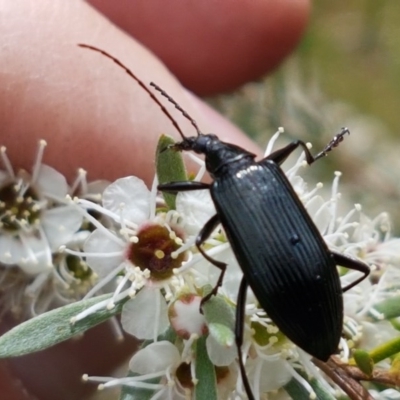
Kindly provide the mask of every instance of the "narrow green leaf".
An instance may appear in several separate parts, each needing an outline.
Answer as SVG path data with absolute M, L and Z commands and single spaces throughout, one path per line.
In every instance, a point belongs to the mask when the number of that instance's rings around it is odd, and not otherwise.
M 233 308 L 226 300 L 223 296 L 218 295 L 216 296 L 212 296 L 208 301 L 204 303 L 203 308 L 204 315 L 208 326 L 209 332 L 217 342 L 223 346 L 232 346 L 235 342 L 234 328 L 235 324 L 235 316 Z M 207 286 L 203 288 L 204 295 L 208 294 L 212 288 Z
M 382 314 L 384 319 L 392 319 L 400 316 L 400 296 L 396 296 L 396 297 L 389 298 L 375 305 L 374 306 L 373 308 L 377 311 Z M 371 317 L 375 320 L 379 320 L 374 314 L 370 314 Z
M 71 318 L 77 315 L 88 308 L 110 297 L 110 294 L 108 294 L 81 301 L 52 310 L 27 321 L 15 327 L 0 337 L 0 358 L 13 357 L 24 355 L 45 349 L 81 333 L 121 312 L 125 299 L 116 304 L 112 310 L 102 309 L 97 311 L 74 324 L 70 322 Z
M 390 319 L 390 321 L 389 321 L 393 327 L 395 329 L 399 331 L 400 331 L 400 319 L 398 318 L 392 318 L 394 319 Z
M 373 360 L 367 351 L 361 350 L 362 349 L 358 349 L 353 352 L 353 357 L 359 369 L 363 372 L 368 375 L 371 375 L 373 371 L 374 364 Z
M 310 400 L 310 395 L 303 385 L 302 385 L 295 379 L 293 378 L 283 387 L 292 399 L 297 400 Z
M 334 396 L 329 392 L 326 389 L 317 379 L 313 378 L 309 381 L 317 396 L 317 400 L 336 400 L 335 396 Z
M 396 338 L 390 340 L 380 345 L 369 351 L 369 355 L 371 359 L 372 359 L 374 363 L 377 363 L 396 354 L 400 352 L 400 337 L 396 337 Z
M 195 400 L 217 400 L 217 385 L 215 369 L 214 365 L 210 361 L 206 347 L 206 336 L 204 335 L 198 339 L 196 345 L 196 375 L 198 382 L 195 388 Z
M 310 394 L 306 388 L 296 379 L 292 378 L 284 387 L 285 390 L 290 396 L 293 400 L 310 400 Z M 335 397 L 323 387 L 317 379 L 313 378 L 308 380 L 303 373 L 296 369 L 297 372 L 310 384 L 314 391 L 316 396 L 316 400 L 335 400 Z
M 170 137 L 165 135 L 161 135 L 156 150 L 156 168 L 159 184 L 170 182 L 181 181 L 187 181 L 188 179 L 181 152 L 168 148 L 176 142 Z M 164 199 L 169 209 L 176 209 L 175 199 L 176 201 L 176 194 L 168 193 L 163 193 Z

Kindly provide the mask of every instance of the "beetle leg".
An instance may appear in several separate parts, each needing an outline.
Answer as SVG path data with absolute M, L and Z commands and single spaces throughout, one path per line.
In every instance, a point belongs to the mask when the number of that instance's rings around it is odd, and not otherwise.
M 347 128 L 342 128 L 341 132 L 336 135 L 321 152 L 314 156 L 310 152 L 305 142 L 298 140 L 293 142 L 281 149 L 279 149 L 272 153 L 268 156 L 260 161 L 259 164 L 262 164 L 267 161 L 272 161 L 279 165 L 283 163 L 292 152 L 300 146 L 305 153 L 307 163 L 310 165 L 317 160 L 325 156 L 334 148 L 338 146 L 340 142 L 342 142 L 345 134 L 350 132 Z
M 160 184 L 158 186 L 158 190 L 173 193 L 181 191 L 190 191 L 208 189 L 210 188 L 210 184 L 194 181 L 179 181 L 175 182 L 171 182 Z
M 238 354 L 238 359 L 240 371 L 242 378 L 243 385 L 249 400 L 254 400 L 254 398 L 247 376 L 243 362 L 241 347 L 243 343 L 244 329 L 245 308 L 246 302 L 246 296 L 247 292 L 248 284 L 245 278 L 243 278 L 240 284 L 237 300 L 236 310 L 235 331 L 235 338 Z
M 357 279 L 353 282 L 343 288 L 343 292 L 344 292 L 350 289 L 366 278 L 370 272 L 370 268 L 364 263 L 358 260 L 347 257 L 344 255 L 332 251 L 331 253 L 333 256 L 337 265 L 339 265 L 349 269 L 355 270 L 363 273 L 364 275 Z
M 213 296 L 217 294 L 218 289 L 222 284 L 227 264 L 220 261 L 216 260 L 211 257 L 203 250 L 201 246 L 205 241 L 211 234 L 220 222 L 218 214 L 216 214 L 209 220 L 207 222 L 203 227 L 196 238 L 195 243 L 199 251 L 205 259 L 215 266 L 221 270 L 220 275 L 216 284 L 210 293 L 203 298 L 201 302 L 201 306 Z

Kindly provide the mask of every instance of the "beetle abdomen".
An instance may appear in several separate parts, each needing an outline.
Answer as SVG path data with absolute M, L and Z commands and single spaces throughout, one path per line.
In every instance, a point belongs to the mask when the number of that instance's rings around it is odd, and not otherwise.
M 217 209 L 218 214 L 239 264 L 242 268 L 246 279 L 262 307 L 285 335 L 302 349 L 321 360 L 327 360 L 337 349 L 342 329 L 343 317 L 343 303 L 340 282 L 334 259 L 329 252 L 323 239 L 283 173 L 276 163 L 259 164 L 255 162 L 247 162 L 247 166 L 241 166 L 236 174 L 232 167 L 229 172 L 221 174 L 212 185 L 211 193 Z

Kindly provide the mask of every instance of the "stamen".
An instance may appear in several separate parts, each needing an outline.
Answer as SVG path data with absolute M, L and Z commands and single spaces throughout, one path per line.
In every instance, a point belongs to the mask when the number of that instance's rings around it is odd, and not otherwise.
M 32 283 L 29 284 L 25 289 L 25 294 L 28 296 L 33 298 L 35 294 L 36 293 L 43 287 L 49 277 L 49 273 L 47 270 L 46 272 L 42 272 L 38 274 L 35 278 Z
M 150 201 L 149 207 L 150 205 L 149 214 L 149 218 L 150 220 L 154 220 L 156 215 L 156 202 L 157 194 L 158 178 L 156 173 L 155 175 L 152 184 L 151 190 L 150 192 L 150 196 L 149 203 Z
M 316 395 L 313 389 L 309 383 L 291 366 L 289 362 L 286 362 L 285 365 L 286 367 L 293 377 L 295 379 L 308 391 L 310 395 L 310 399 L 316 399 Z
M 12 165 L 6 153 L 7 149 L 5 146 L 1 146 L 0 149 L 0 153 L 1 159 L 6 170 L 8 174 L 13 180 L 16 178 L 15 175 Z
M 59 247 L 58 251 L 61 253 L 65 253 L 79 257 L 88 257 L 103 258 L 121 256 L 125 253 L 121 249 L 121 251 L 110 252 L 98 253 L 80 251 L 76 251 L 68 248 L 64 245 L 63 245 Z
M 388 271 L 385 271 L 378 283 L 374 286 L 371 294 L 370 295 L 365 297 L 365 302 L 363 307 L 358 313 L 357 311 L 357 315 L 361 317 L 368 313 L 369 312 L 374 313 L 375 311 L 375 316 L 380 316 L 381 314 L 382 313 L 378 313 L 373 307 L 373 303 L 374 304 L 379 293 L 382 289 L 385 283 L 385 278 L 387 277 Z
M 42 163 L 43 153 L 44 155 L 44 150 L 47 145 L 46 141 L 44 140 L 40 140 L 39 143 L 39 147 L 36 159 L 33 167 L 32 172 L 31 184 L 32 184 L 36 183 Z
M 204 258 L 201 254 L 197 254 L 189 261 L 185 261 L 180 268 L 174 270 L 174 274 L 179 274 L 187 270 L 192 267 L 199 262 L 200 262 L 205 259 Z M 206 251 L 207 255 L 211 256 L 211 257 L 225 250 L 231 246 L 228 242 L 224 243 L 217 247 L 214 247 Z M 178 252 L 181 248 L 177 250 Z
M 114 277 L 118 275 L 121 271 L 125 269 L 125 264 L 121 263 L 118 267 L 114 269 L 97 283 L 84 297 L 84 299 L 87 299 L 91 297 L 98 291 L 103 287 L 114 279 Z
M 120 281 L 116 289 L 115 290 L 111 300 L 113 304 L 114 303 L 116 302 L 117 295 L 118 296 L 122 289 L 126 284 L 128 282 L 129 278 L 128 274 L 125 274 Z
M 348 362 L 350 354 L 350 350 L 346 340 L 342 337 L 340 339 L 340 347 L 342 351 L 342 354 L 341 359 L 346 363 Z
M 332 189 L 330 205 L 331 219 L 328 228 L 327 232 L 331 234 L 334 230 L 335 225 L 336 221 L 337 209 L 337 204 L 339 197 L 340 199 L 340 194 L 338 191 L 339 184 L 339 180 L 342 174 L 340 171 L 335 171 L 335 177 L 332 184 Z
M 181 247 L 171 253 L 171 257 L 173 258 L 177 258 L 179 255 L 180 254 L 189 250 L 195 243 L 195 238 L 191 238 L 193 239 L 186 241 L 186 243 L 182 244 Z
M 97 228 L 101 230 L 107 237 L 116 243 L 123 247 L 125 246 L 125 242 L 121 239 L 119 238 L 111 232 L 102 224 L 95 218 L 88 213 L 85 209 L 80 207 L 76 207 L 77 210 L 90 222 Z M 87 202 L 86 200 L 80 199 L 79 198 L 78 203 L 81 204 L 84 202 L 86 202 L 94 205 L 94 203 Z M 91 208 L 95 210 L 95 207 Z M 101 210 L 98 211 L 102 212 Z
M 256 360 L 253 375 L 253 386 L 252 384 L 253 394 L 255 399 L 261 399 L 260 392 L 261 374 L 263 363 L 262 359 L 258 359 L 260 360 Z
M 113 331 L 114 336 L 118 342 L 123 342 L 124 340 L 124 334 L 120 324 L 117 318 L 115 316 L 111 318 L 110 317 L 109 321 L 111 325 L 112 333 Z
M 103 300 L 88 308 L 83 311 L 70 319 L 70 323 L 73 325 L 77 322 L 94 313 L 99 310 L 104 309 L 106 309 L 108 304 L 110 300 L 110 298 L 106 298 L 108 299 Z M 127 297 L 129 290 L 130 289 L 128 289 L 118 295 L 115 301 L 117 302 Z
M 284 132 L 284 128 L 283 127 L 279 127 L 276 133 L 271 137 L 269 141 L 266 149 L 264 153 L 264 158 L 270 155 L 274 146 L 276 141 L 280 135 L 280 134 Z
M 87 171 L 79 167 L 78 171 L 77 176 L 75 180 L 71 186 L 70 193 L 74 193 L 78 191 L 78 187 L 80 186 L 81 188 L 81 192 L 84 196 L 88 191 L 87 173 Z
M 155 257 L 161 260 L 162 259 L 166 256 L 165 255 L 164 251 L 163 251 L 159 249 L 154 252 Z
M 194 359 L 190 362 L 190 366 L 191 378 L 192 376 L 191 380 L 193 384 L 193 385 L 197 385 L 199 381 L 196 376 L 196 360 Z
M 305 154 L 306 153 L 302 152 L 293 166 L 285 172 L 289 180 L 293 179 L 294 175 L 295 177 L 297 173 L 300 168 L 303 168 L 308 165 L 305 159 Z
M 309 200 L 313 198 L 315 196 L 316 192 L 320 190 L 323 186 L 324 185 L 320 182 L 316 184 L 315 188 L 311 190 L 311 191 L 302 196 L 302 202 L 305 203 Z
M 120 216 L 117 214 L 97 204 L 82 198 L 74 198 L 72 201 L 76 204 L 83 206 L 79 207 L 84 214 L 86 218 L 91 217 L 90 221 L 94 224 L 93 220 L 97 221 L 96 227 L 99 227 L 100 223 L 89 214 L 86 210 L 87 209 L 99 212 L 103 215 L 107 216 L 114 220 L 115 222 L 120 223 Z M 129 220 L 123 220 L 127 227 L 137 230 L 139 226 L 133 222 Z
M 155 297 L 155 319 L 153 335 L 153 342 L 156 343 L 157 341 L 158 334 L 159 330 L 159 324 L 161 312 L 161 298 L 162 296 L 160 291 L 158 289 L 157 291 L 157 295 L 153 296 Z
M 181 358 L 185 363 L 190 364 L 193 358 L 191 353 L 191 349 L 192 345 L 199 337 L 199 335 L 195 333 L 192 333 L 189 338 L 188 340 L 184 341 L 184 347 L 182 351 Z

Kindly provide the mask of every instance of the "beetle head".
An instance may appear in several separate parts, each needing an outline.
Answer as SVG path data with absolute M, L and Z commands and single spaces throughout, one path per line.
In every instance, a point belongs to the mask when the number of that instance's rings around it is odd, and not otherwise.
M 229 143 L 223 142 L 214 134 L 199 134 L 198 136 L 192 137 L 187 137 L 172 147 L 179 151 L 193 151 L 198 154 L 204 154 L 206 166 L 207 170 L 214 179 L 221 170 L 223 166 L 245 158 L 255 158 L 254 154 L 248 152 L 238 146 Z

